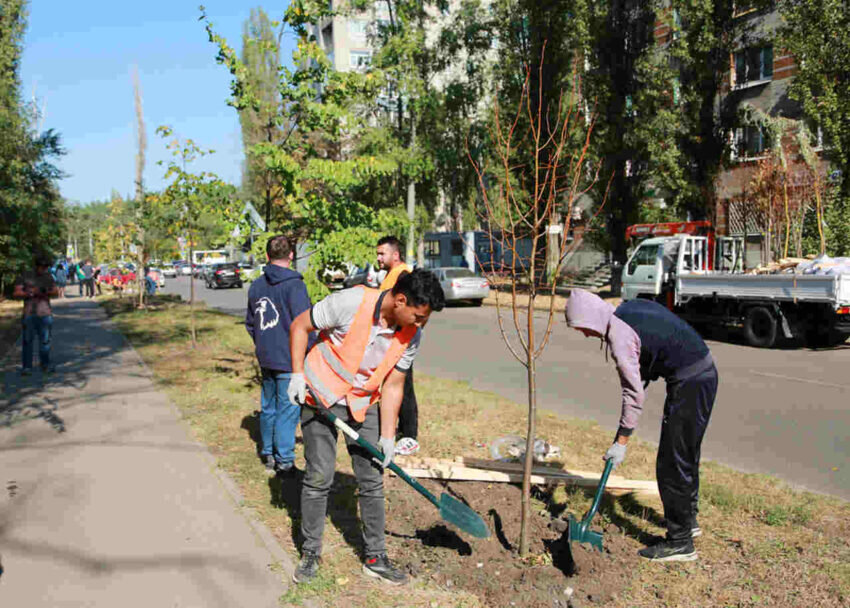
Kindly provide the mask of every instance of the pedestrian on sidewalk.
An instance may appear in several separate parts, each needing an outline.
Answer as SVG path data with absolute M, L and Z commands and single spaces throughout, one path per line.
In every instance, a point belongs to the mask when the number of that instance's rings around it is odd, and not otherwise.
M 92 279 L 93 283 L 97 290 L 97 295 L 102 295 L 102 289 L 101 282 L 99 278 L 102 271 L 102 266 L 95 266 Z
M 81 271 L 83 275 L 83 282 L 85 287 L 86 297 L 90 299 L 94 299 L 94 283 L 93 285 L 94 270 L 90 259 L 86 259 L 81 268 Z
M 56 267 L 54 272 L 55 276 L 54 278 L 58 292 L 58 297 L 64 299 L 65 295 L 65 289 L 67 284 L 68 276 L 64 264 L 60 262 Z
M 24 300 L 22 315 L 22 375 L 32 374 L 33 356 L 33 345 L 37 339 L 39 346 L 38 352 L 41 369 L 45 372 L 50 372 L 50 343 L 53 321 L 50 298 L 58 295 L 59 291 L 49 271 L 50 262 L 44 258 L 37 258 L 34 270 L 23 273 L 14 283 L 13 298 Z
M 403 455 L 411 455 L 416 453 L 421 449 L 418 440 L 418 405 L 414 389 L 413 369 L 411 366 L 405 376 L 404 392 L 398 422 L 396 453 Z M 401 274 L 412 270 L 401 258 L 402 244 L 395 236 L 385 236 L 377 242 L 377 261 L 379 268 L 387 273 L 379 287 L 380 291 L 392 290 Z
M 290 242 L 284 235 L 270 237 L 266 247 L 268 262 L 262 275 L 249 288 L 245 325 L 254 342 L 256 355 L 262 372 L 260 427 L 261 443 L 259 453 L 268 473 L 289 476 L 295 473 L 294 454 L 296 428 L 301 415 L 301 406 L 290 401 L 287 392 L 293 370 L 289 345 L 290 339 L 289 330 L 293 319 L 310 308 L 310 301 L 302 276 L 290 268 L 293 252 Z
M 656 302 L 640 299 L 624 302 L 617 309 L 590 292 L 574 288 L 568 300 L 565 316 L 568 324 L 588 337 L 599 337 L 606 343 L 606 358 L 609 347 L 617 368 L 622 389 L 621 419 L 615 439 L 603 458 L 613 459 L 615 467 L 624 461 L 629 438 L 636 427 L 645 397 L 645 389 L 651 381 L 661 378 L 666 380 L 667 392 L 656 464 L 656 475 L 667 527 L 667 539 L 639 551 L 639 556 L 655 561 L 692 561 L 698 558 L 692 539 L 702 534 L 697 522 L 698 505 L 700 448 L 713 409 L 718 383 L 718 376 L 712 355 L 704 341 L 690 325 Z
M 83 262 L 82 260 L 74 265 L 74 273 L 79 285 L 79 296 L 83 298 L 85 286 L 85 275 L 82 269 Z
M 365 560 L 364 573 L 395 585 L 405 584 L 409 577 L 391 563 L 386 552 L 383 470 L 393 459 L 397 420 L 404 388 L 404 377 L 411 366 L 419 348 L 422 327 L 426 324 L 432 312 L 442 310 L 445 303 L 443 291 L 435 276 L 427 270 L 419 269 L 401 276 L 391 291 L 382 291 L 360 286 L 333 293 L 296 318 L 289 331 L 293 372 L 288 395 L 293 402 L 308 404 L 302 408 L 301 421 L 306 467 L 301 496 L 302 559 L 292 577 L 296 583 L 312 580 L 318 571 L 329 491 L 334 477 L 337 441 L 337 430 L 315 408 L 327 408 L 342 420 L 348 420 L 365 441 L 380 446 L 384 454 L 384 462 L 376 463 L 367 451 L 346 436 L 346 443 L 359 488 L 359 504 Z M 308 334 L 316 329 L 321 331 L 318 343 L 306 355 Z

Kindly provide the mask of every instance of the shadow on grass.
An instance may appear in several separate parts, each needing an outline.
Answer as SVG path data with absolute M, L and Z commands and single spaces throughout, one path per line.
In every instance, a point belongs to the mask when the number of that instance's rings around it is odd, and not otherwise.
M 609 494 L 603 494 L 596 518 L 601 516 L 606 518 L 621 529 L 625 535 L 647 544 L 659 538 L 655 535 L 645 531 L 633 520 L 636 518 L 650 523 L 658 527 L 664 528 L 666 523 L 663 517 L 654 509 L 639 502 L 634 494 L 630 493 L 616 497 Z M 593 499 L 595 492 L 595 488 L 576 488 L 567 494 L 567 501 L 562 503 L 555 500 L 554 496 L 555 486 L 549 488 L 533 487 L 533 497 L 545 503 L 547 511 L 552 519 L 561 519 L 566 523 L 570 496 L 580 492 L 589 500 Z M 572 512 L 573 517 L 580 519 L 584 517 L 585 513 Z M 617 504 L 625 515 L 618 512 L 616 508 Z

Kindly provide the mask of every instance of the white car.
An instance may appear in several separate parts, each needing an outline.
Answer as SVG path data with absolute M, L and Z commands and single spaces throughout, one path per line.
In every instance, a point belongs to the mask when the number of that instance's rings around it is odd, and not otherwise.
M 188 276 L 192 274 L 192 269 L 191 265 L 187 263 L 180 266 L 180 274 L 184 276 Z
M 431 269 L 440 282 L 447 302 L 470 300 L 474 304 L 480 306 L 485 298 L 490 295 L 490 289 L 488 279 L 475 274 L 467 268 L 461 267 L 444 267 Z
M 176 268 L 172 265 L 166 265 L 162 270 L 162 276 L 166 278 L 176 278 L 177 274 Z

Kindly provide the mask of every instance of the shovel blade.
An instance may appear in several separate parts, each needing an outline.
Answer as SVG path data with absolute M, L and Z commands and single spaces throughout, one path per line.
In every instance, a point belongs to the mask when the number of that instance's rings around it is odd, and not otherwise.
M 456 526 L 471 535 L 478 538 L 489 538 L 490 532 L 486 524 L 479 514 L 468 506 L 446 493 L 442 493 L 439 502 L 439 509 L 442 519 Z
M 602 533 L 596 532 L 589 529 L 589 521 L 577 521 L 571 514 L 569 517 L 569 542 L 587 543 L 601 552 L 603 552 Z

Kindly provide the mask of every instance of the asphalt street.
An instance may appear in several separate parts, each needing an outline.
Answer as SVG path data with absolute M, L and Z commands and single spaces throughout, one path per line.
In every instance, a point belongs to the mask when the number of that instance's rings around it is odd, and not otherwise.
M 799 487 L 850 499 L 850 343 L 828 350 L 792 349 L 757 349 L 727 341 L 707 340 L 718 365 L 720 385 L 714 412 L 703 446 L 703 456 L 749 472 L 771 473 Z M 511 356 L 500 335 L 495 308 L 452 307 L 434 315 L 427 328 L 416 366 L 422 373 L 469 382 L 474 388 L 489 390 L 522 403 L 527 397 L 525 369 Z M 552 339 L 538 363 L 538 406 L 564 415 L 596 420 L 614 433 L 619 417 L 619 382 L 612 362 L 607 362 L 598 340 L 588 339 L 567 328 L 562 316 L 558 315 Z M 636 435 L 657 443 L 665 391 L 661 382 L 652 383 Z M 242 289 L 208 290 L 196 280 L 196 297 L 219 309 L 240 316 L 244 315 L 248 285 Z M 178 293 L 188 298 L 189 278 L 168 279 L 164 293 Z M 535 319 L 541 336 L 546 317 L 539 314 Z

